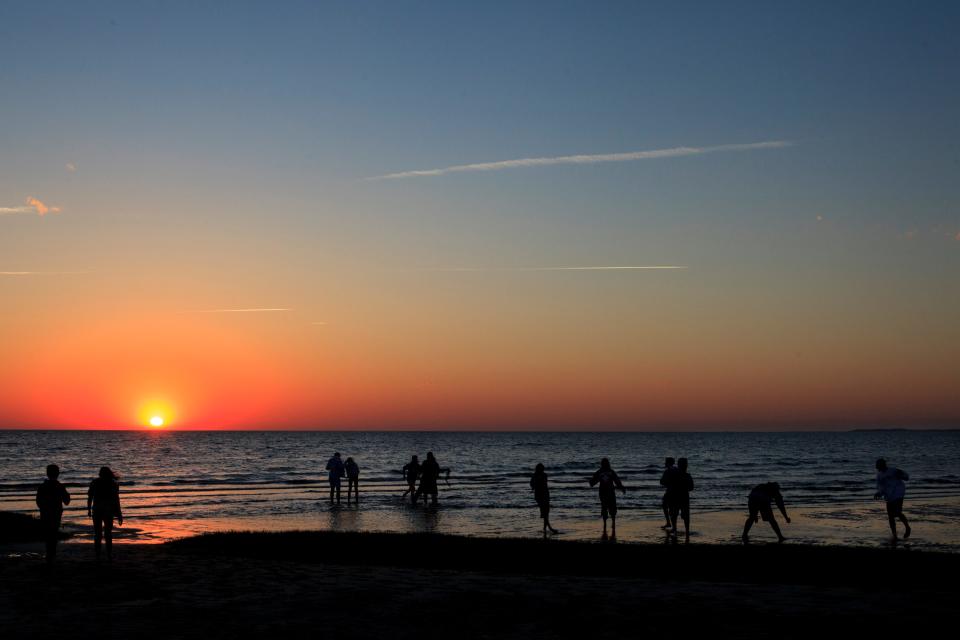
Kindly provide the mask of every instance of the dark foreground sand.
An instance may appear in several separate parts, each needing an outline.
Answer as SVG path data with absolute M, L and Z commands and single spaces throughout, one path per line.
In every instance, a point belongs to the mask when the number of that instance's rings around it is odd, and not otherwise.
M 0 558 L 0 627 L 3 637 L 235 638 L 248 634 L 306 637 L 409 638 L 548 638 L 599 635 L 621 637 L 708 634 L 712 637 L 802 637 L 856 627 L 857 635 L 904 632 L 914 636 L 929 625 L 951 621 L 956 600 L 954 583 L 960 555 L 897 549 L 886 550 L 764 545 L 745 546 L 593 544 L 534 540 L 492 540 L 444 536 L 299 532 L 271 534 L 216 534 L 160 545 L 118 546 L 113 564 L 95 564 L 89 544 L 63 544 L 60 561 L 50 568 L 33 552 Z

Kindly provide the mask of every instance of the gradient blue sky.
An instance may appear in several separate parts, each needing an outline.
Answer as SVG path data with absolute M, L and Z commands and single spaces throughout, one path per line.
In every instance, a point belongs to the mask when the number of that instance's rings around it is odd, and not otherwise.
M 0 411 L 0 425 L 59 426 L 62 414 L 40 416 L 49 396 L 25 402 L 21 372 L 39 349 L 57 350 L 133 317 L 218 308 L 282 307 L 294 310 L 229 328 L 291 379 L 286 426 L 548 426 L 570 413 L 568 427 L 701 426 L 714 411 L 724 425 L 959 425 L 960 297 L 960 5 L 954 2 L 764 3 L 72 2 L 0 2 L 0 209 L 23 208 L 28 196 L 61 208 L 61 213 L 0 215 L 0 272 L 37 271 L 36 277 L 0 276 L 0 344 L 16 354 L 0 363 L 0 378 L 11 405 Z M 788 140 L 789 146 L 627 162 L 522 168 L 394 180 L 364 180 L 384 174 L 513 159 L 751 143 Z M 512 267 L 682 265 L 683 272 L 509 272 Z M 194 330 L 155 320 L 158 343 L 195 340 Z M 576 388 L 575 373 L 591 381 L 568 409 L 550 408 L 549 398 Z M 276 407 L 265 406 L 228 424 L 238 426 L 272 425 Z M 443 406 L 408 399 L 425 386 L 445 386 Z M 110 423 L 110 411 L 92 406 L 69 424 Z M 50 373 L 64 394 L 77 394 L 75 369 Z M 797 371 L 770 376 L 777 362 L 808 357 Z M 674 398 L 648 410 L 634 398 L 647 394 Z M 359 399 L 381 398 L 377 411 L 358 410 Z M 566 366 L 571 379 L 551 384 L 550 375 Z M 659 366 L 671 383 L 652 384 Z M 224 388 L 241 395 L 249 381 Z M 301 332 L 323 326 L 323 338 Z M 462 267 L 496 271 L 450 272 Z

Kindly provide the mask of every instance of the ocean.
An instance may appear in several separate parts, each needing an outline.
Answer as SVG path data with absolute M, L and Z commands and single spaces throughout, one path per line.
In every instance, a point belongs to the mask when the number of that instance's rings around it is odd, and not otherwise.
M 528 479 L 538 461 L 546 466 L 551 489 L 553 523 L 571 538 L 594 538 L 600 525 L 597 492 L 587 484 L 601 457 L 608 457 L 629 491 L 619 498 L 621 538 L 648 541 L 660 535 L 662 489 L 658 484 L 665 456 L 688 457 L 696 488 L 692 496 L 693 528 L 703 540 L 722 541 L 736 539 L 750 488 L 764 481 L 779 481 L 790 509 L 806 509 L 807 519 L 825 530 L 835 521 L 845 527 L 845 541 L 856 543 L 861 532 L 875 542 L 886 528 L 881 505 L 873 501 L 875 458 L 882 457 L 910 474 L 906 504 L 939 528 L 937 546 L 960 550 L 960 432 L 895 431 L 762 433 L 322 432 L 0 431 L 0 510 L 35 513 L 34 493 L 48 463 L 57 463 L 74 500 L 65 513 L 65 527 L 82 540 L 90 531 L 84 517 L 86 487 L 101 465 L 109 465 L 119 474 L 126 523 L 117 533 L 122 541 L 155 542 L 216 529 L 329 529 L 395 531 L 432 531 L 488 536 L 527 536 L 539 533 L 540 522 Z M 403 499 L 402 467 L 414 453 L 422 459 L 433 450 L 441 466 L 451 468 L 449 482 L 441 482 L 438 508 L 413 507 Z M 354 458 L 361 468 L 359 506 L 329 505 L 325 463 L 335 451 Z M 804 534 L 814 542 L 824 536 L 813 531 Z

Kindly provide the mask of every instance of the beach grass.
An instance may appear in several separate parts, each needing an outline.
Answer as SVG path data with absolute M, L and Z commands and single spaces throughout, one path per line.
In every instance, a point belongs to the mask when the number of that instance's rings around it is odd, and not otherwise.
M 43 541 L 44 533 L 39 518 L 28 514 L 17 513 L 0 511 L 0 544 L 22 543 Z M 69 533 L 61 531 L 59 535 L 60 539 L 66 539 L 70 537 Z
M 716 545 L 594 543 L 551 539 L 483 538 L 423 533 L 411 534 L 357 532 L 292 531 L 288 532 L 215 532 L 166 543 L 173 552 L 201 555 L 255 558 L 350 566 L 381 566 L 460 571 L 479 571 L 503 574 L 556 575 L 683 580 L 869 587 L 889 579 L 913 581 L 920 580 L 929 587 L 948 586 L 948 576 L 960 568 L 960 555 L 900 548 L 879 549 L 782 544 Z
M 297 531 L 276 533 L 248 532 L 213 533 L 155 545 L 131 544 L 115 547 L 113 562 L 96 562 L 90 543 L 64 544 L 56 564 L 48 566 L 37 549 L 0 556 L 0 626 L 6 638 L 32 638 L 68 635 L 74 640 L 111 637 L 152 638 L 331 637 L 498 639 L 507 638 L 581 638 L 590 634 L 626 638 L 653 635 L 702 635 L 745 638 L 805 638 L 855 626 L 860 635 L 911 633 L 933 623 L 951 621 L 955 604 L 953 578 L 960 555 L 911 550 L 762 544 L 748 546 L 619 544 L 533 539 L 490 539 L 445 535 Z

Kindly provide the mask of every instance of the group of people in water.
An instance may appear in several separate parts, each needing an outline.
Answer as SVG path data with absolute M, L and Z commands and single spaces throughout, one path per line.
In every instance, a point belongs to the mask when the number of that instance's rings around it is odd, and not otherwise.
M 123 521 L 117 475 L 105 465 L 90 483 L 87 495 L 87 516 L 93 520 L 96 557 L 100 558 L 103 539 L 108 559 L 112 556 L 112 531 L 114 519 L 122 526 Z M 695 489 L 687 458 L 666 457 L 660 484 L 665 490 L 661 504 L 666 522 L 663 526 L 671 537 L 676 538 L 678 518 L 683 521 L 686 541 L 690 539 L 690 493 Z M 36 499 L 46 544 L 46 559 L 54 561 L 64 505 L 70 504 L 70 495 L 58 479 L 60 472 L 58 465 L 50 464 L 46 469 L 47 477 L 37 490 Z M 903 540 L 909 538 L 912 529 L 903 511 L 903 502 L 909 475 L 902 470 L 888 466 L 884 458 L 876 460 L 876 498 L 885 500 L 889 524 L 894 540 L 898 539 L 897 520 L 904 524 Z M 786 540 L 772 511 L 775 504 L 787 524 L 791 523 L 778 482 L 766 482 L 753 487 L 747 498 L 748 515 L 742 533 L 742 541 L 747 544 L 751 527 L 761 519 L 769 523 L 780 543 Z M 412 504 L 417 504 L 420 498 L 435 505 L 438 501 L 438 480 L 444 474 L 449 486 L 450 469 L 441 467 L 432 452 L 428 452 L 422 464 L 416 454 L 401 470 L 408 487 L 402 497 L 410 495 Z M 627 490 L 607 458 L 603 458 L 598 469 L 589 478 L 590 487 L 598 487 L 604 540 L 616 538 L 617 490 L 626 495 Z M 347 502 L 359 503 L 359 467 L 352 457 L 343 460 L 338 451 L 327 461 L 331 503 L 340 503 L 342 477 L 348 480 Z M 545 466 L 538 463 L 529 482 L 543 522 L 543 535 L 558 533 L 549 520 L 551 507 L 550 492 Z M 607 526 L 609 518 L 611 525 L 609 536 Z

